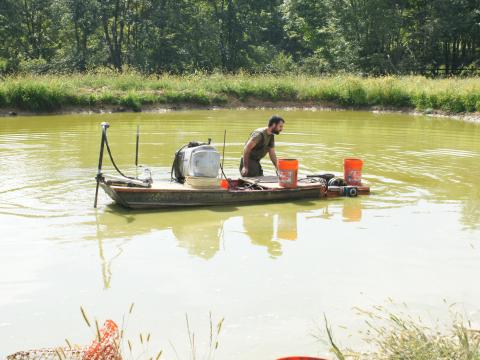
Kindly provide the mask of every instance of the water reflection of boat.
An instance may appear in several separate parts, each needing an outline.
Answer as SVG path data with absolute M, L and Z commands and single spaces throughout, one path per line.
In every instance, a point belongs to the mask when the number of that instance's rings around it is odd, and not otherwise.
M 343 203 L 343 207 L 342 211 L 343 221 L 348 222 L 357 222 L 361 221 L 362 217 L 362 206 L 361 199 L 359 198 L 349 198 L 351 199 L 346 199 Z
M 210 216 L 203 217 L 198 221 L 188 221 L 187 223 L 177 224 L 172 224 L 172 232 L 179 246 L 186 249 L 190 255 L 194 255 L 207 260 L 211 258 L 219 251 L 221 242 L 223 235 L 223 229 L 224 223 L 228 220 L 229 216 L 224 216 L 227 214 L 214 214 L 214 217 Z
M 222 208 L 229 211 L 214 211 L 205 209 L 201 209 L 187 212 L 181 211 L 172 211 L 157 213 L 137 211 L 133 212 L 125 210 L 116 205 L 110 205 L 105 212 L 97 216 L 97 225 L 96 238 L 103 241 L 107 239 L 130 239 L 137 236 L 154 232 L 166 231 L 170 231 L 177 241 L 179 246 L 188 250 L 190 254 L 207 259 L 213 257 L 220 247 L 220 241 L 222 233 L 223 225 L 232 215 L 231 209 Z
M 104 287 L 106 289 L 110 288 L 110 286 L 112 275 L 111 266 L 113 261 L 121 255 L 123 251 L 122 247 L 120 246 L 117 247 L 117 250 L 114 255 L 110 256 L 105 256 L 105 253 L 102 238 L 98 238 L 99 255 L 101 262 L 101 270 Z
M 99 222 L 98 215 L 96 218 L 96 238 L 98 245 L 99 256 L 100 260 L 100 264 L 102 276 L 104 287 L 106 289 L 110 288 L 110 286 L 112 275 L 111 266 L 113 261 L 121 255 L 123 251 L 122 245 L 124 241 L 117 245 L 115 250 L 112 255 L 111 253 L 107 255 L 104 248 L 104 240 L 108 238 L 105 234 L 101 229 L 102 224 Z
M 258 246 L 266 247 L 271 257 L 277 257 L 283 254 L 281 242 L 282 240 L 297 241 L 297 217 L 298 215 L 296 211 L 278 211 L 266 212 L 262 214 L 254 213 L 248 213 L 243 216 L 243 225 L 246 233 L 250 239 L 251 243 Z
M 282 255 L 281 241 L 295 241 L 297 237 L 297 225 L 298 209 L 289 207 L 281 208 L 270 206 L 252 207 L 248 209 L 235 211 L 231 208 L 225 207 L 220 207 L 215 210 L 207 209 L 200 209 L 192 211 L 142 212 L 137 211 L 133 212 L 120 209 L 115 205 L 110 205 L 107 210 L 97 216 L 95 238 L 98 242 L 102 276 L 104 280 L 105 287 L 109 288 L 111 273 L 111 262 L 121 254 L 123 243 L 137 236 L 157 232 L 167 232 L 174 237 L 179 247 L 186 249 L 189 254 L 207 260 L 213 258 L 221 248 L 225 232 L 225 224 L 229 221 L 234 219 L 227 228 L 230 240 L 242 241 L 242 234 L 246 235 L 253 245 L 267 248 L 267 252 L 274 258 Z M 108 239 L 116 240 L 120 238 L 124 241 L 120 244 L 116 243 L 114 251 L 107 247 Z M 314 202 L 306 204 L 307 208 L 317 206 Z
M 171 231 L 179 246 L 188 250 L 189 254 L 208 259 L 212 258 L 219 250 L 224 231 L 224 225 L 229 219 L 238 218 L 243 221 L 244 234 L 250 238 L 252 244 L 271 248 L 273 253 L 276 245 L 271 243 L 280 240 L 287 240 L 294 241 L 297 237 L 297 221 L 298 211 L 294 208 L 286 208 L 266 206 L 238 209 L 227 207 L 219 207 L 212 209 L 199 209 L 191 211 L 182 211 L 148 212 L 137 211 L 133 212 L 124 210 L 116 205 L 110 205 L 105 212 L 97 216 L 96 238 L 102 241 L 121 238 L 126 239 L 157 231 Z M 307 204 L 319 207 L 313 202 Z
M 360 222 L 362 219 L 362 211 L 363 207 L 362 203 L 361 198 L 350 198 L 340 202 L 332 202 L 326 203 L 323 207 L 318 209 L 321 212 L 318 214 L 306 216 L 307 219 L 313 219 L 318 218 L 322 219 L 329 220 L 335 217 L 338 213 L 338 207 L 341 207 L 341 214 L 343 222 Z

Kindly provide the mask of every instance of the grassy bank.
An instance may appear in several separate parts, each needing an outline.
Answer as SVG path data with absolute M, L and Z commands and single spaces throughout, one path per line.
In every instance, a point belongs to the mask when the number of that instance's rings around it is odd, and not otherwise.
M 54 112 L 76 108 L 87 110 L 116 107 L 140 112 L 143 108 L 174 106 L 239 106 L 253 104 L 261 105 L 265 104 L 272 105 L 285 103 L 301 106 L 331 106 L 361 108 L 372 107 L 453 113 L 476 112 L 480 111 L 480 78 L 458 79 L 428 79 L 421 77 L 394 77 L 364 78 L 353 76 L 314 77 L 306 76 L 292 76 L 204 75 L 147 77 L 134 73 L 115 74 L 111 73 L 6 77 L 0 83 L 0 109 L 6 109 L 35 112 Z
M 327 338 L 332 348 L 332 352 L 338 360 L 354 359 L 361 360 L 480 360 L 480 330 L 472 329 L 471 323 L 456 315 L 449 327 L 440 329 L 427 326 L 419 319 L 414 319 L 408 316 L 385 312 L 367 313 L 367 331 L 363 333 L 365 343 L 365 347 L 372 350 L 361 352 L 349 349 L 342 349 L 335 343 L 331 330 L 327 325 L 326 337 L 321 333 L 317 338 Z
M 381 307 L 374 307 L 373 311 L 359 310 L 361 316 L 366 318 L 367 330 L 359 333 L 365 342 L 365 351 L 357 351 L 343 348 L 334 340 L 334 336 L 326 318 L 324 323 L 312 334 L 319 342 L 326 343 L 331 347 L 331 354 L 327 359 L 348 360 L 480 360 L 480 330 L 473 328 L 471 323 L 456 313 L 452 313 L 452 323 L 440 328 L 431 328 L 418 319 L 402 313 L 392 313 Z M 127 328 L 134 306 L 133 302 L 129 308 L 128 313 L 124 314 L 118 324 L 119 328 L 114 329 L 107 338 L 106 334 L 100 327 L 101 323 L 95 318 L 90 318 L 81 306 L 81 313 L 84 321 L 90 330 L 92 338 L 104 345 L 95 348 L 98 359 L 108 358 L 107 354 L 120 354 L 122 359 L 153 360 L 161 360 L 163 350 L 152 352 L 152 333 L 146 332 L 133 336 Z M 169 340 L 172 352 L 176 359 L 200 359 L 211 360 L 215 359 L 224 325 L 224 318 L 214 321 L 213 316 L 209 313 L 207 326 L 199 332 L 194 331 L 189 316 L 185 314 L 186 346 L 178 348 Z M 60 360 L 85 358 L 84 353 L 86 347 L 77 345 L 66 339 L 66 345 L 48 349 L 31 350 L 10 355 L 6 360 L 31 359 L 56 359 Z

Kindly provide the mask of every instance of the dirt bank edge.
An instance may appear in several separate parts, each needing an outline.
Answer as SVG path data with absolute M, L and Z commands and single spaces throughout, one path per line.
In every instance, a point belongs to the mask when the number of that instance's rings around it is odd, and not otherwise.
M 88 107 L 68 106 L 52 112 L 34 112 L 11 108 L 0 108 L 0 117 L 52 115 L 81 114 L 106 114 L 132 112 L 160 113 L 170 111 L 207 110 L 212 110 L 229 109 L 233 110 L 256 109 L 266 109 L 286 111 L 300 110 L 309 111 L 366 111 L 376 113 L 395 113 L 419 116 L 424 116 L 455 119 L 467 122 L 476 123 L 480 124 L 480 112 L 470 113 L 451 113 L 437 110 L 421 111 L 411 108 L 399 108 L 374 106 L 360 107 L 345 107 L 330 103 L 306 102 L 274 102 L 254 100 L 244 102 L 235 101 L 220 105 L 203 105 L 183 103 L 179 104 L 157 104 L 142 106 L 139 112 L 127 107 L 111 105 L 104 105 L 92 107 Z

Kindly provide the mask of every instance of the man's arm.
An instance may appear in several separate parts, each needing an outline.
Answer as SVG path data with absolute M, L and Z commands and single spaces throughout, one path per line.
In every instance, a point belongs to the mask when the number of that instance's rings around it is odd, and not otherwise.
M 269 156 L 276 169 L 277 169 L 277 158 L 275 150 L 274 146 L 273 148 L 272 146 L 269 150 Z
M 256 141 L 255 138 L 251 138 L 247 143 L 244 149 L 243 160 L 243 167 L 241 173 L 242 176 L 247 176 L 248 174 L 249 157 L 251 152 L 256 145 Z

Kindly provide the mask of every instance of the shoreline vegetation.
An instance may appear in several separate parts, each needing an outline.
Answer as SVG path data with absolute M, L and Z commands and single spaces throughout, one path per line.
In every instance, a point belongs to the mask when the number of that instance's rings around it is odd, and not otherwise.
M 109 71 L 65 75 L 21 75 L 5 77 L 0 83 L 0 115 L 93 112 L 151 111 L 165 109 L 204 108 L 281 107 L 332 109 L 348 109 L 413 112 L 437 115 L 462 116 L 474 121 L 480 119 L 480 77 L 432 79 L 420 76 L 399 76 L 363 77 L 352 75 L 342 75 L 319 77 L 304 75 L 281 75 L 211 74 L 146 76 L 132 71 L 121 73 Z
M 344 347 L 336 340 L 331 326 L 324 313 L 324 320 L 310 335 L 319 343 L 328 346 L 328 355 L 321 351 L 326 359 L 334 360 L 480 360 L 480 330 L 472 325 L 470 321 L 450 307 L 450 321 L 440 323 L 438 319 L 432 324 L 425 323 L 417 316 L 408 315 L 404 312 L 392 312 L 381 306 L 376 306 L 371 310 L 356 308 L 358 318 L 364 318 L 365 328 L 355 335 L 351 334 L 348 338 L 354 337 L 360 340 L 355 349 Z M 115 353 L 124 359 L 159 360 L 164 358 L 162 350 L 152 353 L 150 338 L 156 334 L 149 332 L 142 332 L 137 336 L 129 331 L 128 326 L 134 306 L 133 302 L 118 324 L 113 323 L 114 329 L 107 337 L 105 330 L 109 321 L 111 325 L 113 320 L 106 320 L 103 330 L 99 327 L 101 323 L 95 317 L 92 321 L 83 308 L 80 308 L 83 319 L 96 341 L 100 344 L 93 354 L 90 346 L 87 353 L 103 358 Z M 208 325 L 205 330 L 195 331 L 187 313 L 185 316 L 187 344 L 178 348 L 169 340 L 172 351 L 176 358 L 213 360 L 221 343 L 220 339 L 225 319 L 214 320 L 211 312 L 209 312 Z M 52 360 L 56 353 L 59 360 L 66 360 L 72 354 L 85 357 L 85 347 L 77 345 L 65 338 L 67 346 L 19 352 L 8 356 L 6 360 L 43 358 L 48 354 L 52 354 Z
M 366 311 L 357 308 L 360 316 L 365 318 L 366 330 L 359 333 L 363 343 L 363 351 L 345 348 L 336 344 L 332 330 L 325 317 L 325 325 L 326 331 L 319 331 L 312 335 L 320 342 L 327 342 L 336 360 L 419 360 L 480 360 L 480 330 L 472 327 L 472 323 L 457 313 L 451 313 L 451 322 L 440 327 L 438 323 L 433 327 L 424 323 L 421 319 L 401 313 L 392 313 L 381 307 L 377 307 L 372 311 Z

